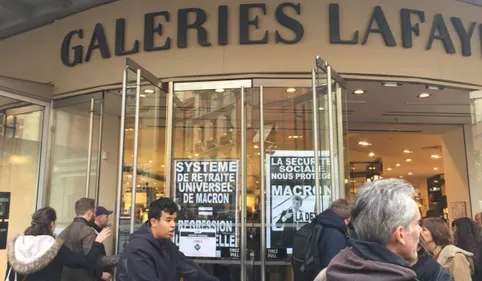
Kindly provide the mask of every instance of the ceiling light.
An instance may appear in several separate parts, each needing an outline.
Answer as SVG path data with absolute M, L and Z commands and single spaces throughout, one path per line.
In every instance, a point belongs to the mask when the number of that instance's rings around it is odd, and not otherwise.
M 258 149 L 260 147 L 257 145 L 253 145 L 253 148 Z
M 302 136 L 298 136 L 294 135 L 295 136 L 288 136 L 289 139 L 298 139 L 302 138 Z
M 149 159 L 149 163 L 152 163 L 154 161 L 150 160 Z
M 151 94 L 155 92 L 153 89 L 146 89 L 145 88 L 144 93 L 149 94 Z
M 221 88 L 220 89 L 216 89 L 215 92 L 220 93 L 221 93 L 225 92 L 225 90 Z
M 319 107 L 319 110 L 322 111 L 325 109 L 323 107 Z
M 194 156 L 197 157 L 200 155 L 197 153 L 195 153 Z
M 365 90 L 361 89 L 357 89 L 352 93 L 355 95 L 361 95 L 365 93 Z
M 405 178 L 403 176 L 399 176 L 400 179 Z
M 376 155 L 372 152 L 370 152 L 369 155 L 369 157 L 374 157 Z
M 295 93 L 297 91 L 296 88 L 288 88 L 286 91 L 286 92 L 291 93 Z
M 396 165 L 396 167 L 400 167 L 401 166 L 398 162 Z
M 373 144 L 366 142 L 368 141 L 360 141 L 358 144 L 362 146 L 370 146 Z
M 408 162 L 412 162 L 412 159 L 407 159 L 404 161 Z
M 436 167 L 433 168 L 435 169 L 433 170 L 438 171 L 438 168 Z
M 392 171 L 392 168 L 387 168 L 388 171 Z
M 435 159 L 439 159 L 442 158 L 440 155 L 434 154 L 430 156 L 432 157 L 431 158 Z
M 408 175 L 413 175 L 413 173 L 411 172 L 409 172 Z
M 426 89 L 429 90 L 438 91 L 443 90 L 443 87 L 438 86 L 434 85 L 426 85 Z
M 382 82 L 382 85 L 385 87 L 397 87 L 402 86 L 402 84 L 397 82 Z
M 406 149 L 402 152 L 408 154 L 414 153 L 413 152 L 407 149 Z
M 147 96 L 144 94 L 140 94 L 141 99 L 142 98 L 145 98 Z
M 422 93 L 417 96 L 420 98 L 427 98 L 431 96 L 431 94 L 427 93 Z

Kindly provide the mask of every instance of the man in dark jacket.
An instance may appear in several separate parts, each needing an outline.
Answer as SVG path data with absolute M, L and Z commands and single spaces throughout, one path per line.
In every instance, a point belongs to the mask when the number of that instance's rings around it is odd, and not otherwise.
M 88 254 L 97 235 L 93 228 L 95 217 L 95 200 L 88 198 L 80 198 L 75 204 L 75 211 L 77 216 L 74 220 L 59 236 L 64 241 L 64 245 L 68 247 L 72 251 L 86 255 Z M 62 276 L 62 281 L 95 281 L 99 279 L 107 281 L 112 279 L 111 275 L 107 272 L 103 272 L 102 269 L 108 267 L 115 266 L 119 260 L 118 256 L 101 256 L 96 267 L 98 270 L 90 270 L 69 268 L 67 267 L 63 269 Z
M 170 240 L 173 237 L 176 225 L 175 220 L 178 207 L 174 201 L 168 198 L 160 198 L 150 204 L 148 216 L 149 220 L 137 231 L 130 236 L 129 241 L 120 258 L 116 281 L 173 281 L 177 280 L 177 274 L 181 275 L 185 281 L 214 281 L 218 279 L 211 276 L 196 264 L 185 257 Z
M 359 189 L 352 211 L 351 219 L 359 240 L 351 238 L 349 242 L 350 247 L 346 248 L 333 258 L 326 271 L 326 281 L 350 281 L 354 280 L 361 281 L 413 281 L 417 280 L 416 274 L 410 267 L 406 260 L 416 260 L 419 240 L 421 229 L 419 222 L 421 218 L 418 207 L 413 198 L 415 192 L 413 186 L 404 180 L 396 179 L 385 179 L 366 183 Z
M 96 209 L 95 216 L 95 221 L 93 225 L 94 231 L 95 229 L 96 234 L 100 233 L 103 229 L 109 226 L 109 216 L 114 212 L 109 210 L 102 206 L 98 206 Z M 103 273 L 107 273 L 112 276 L 114 267 L 110 266 L 112 267 L 108 267 L 100 269 L 99 269 L 105 277 L 106 274 Z M 106 256 L 107 255 L 104 244 L 103 246 L 102 244 L 103 249 L 102 256 Z M 97 279 L 97 281 L 103 281 L 102 277 Z
M 330 207 L 322 213 L 316 218 L 317 222 L 323 225 L 323 230 L 321 235 L 321 239 L 318 244 L 319 246 L 319 252 L 321 269 L 327 267 L 331 260 L 342 250 L 347 247 L 347 226 L 350 221 L 350 217 L 352 206 L 346 199 L 338 199 L 332 203 Z

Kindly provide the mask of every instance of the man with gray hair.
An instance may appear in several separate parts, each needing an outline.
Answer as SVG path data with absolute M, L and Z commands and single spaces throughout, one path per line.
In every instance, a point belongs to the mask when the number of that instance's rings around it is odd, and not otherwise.
M 347 280 L 368 281 L 416 281 L 416 275 L 405 260 L 416 260 L 419 238 L 421 231 L 419 224 L 421 217 L 416 203 L 413 199 L 414 193 L 414 187 L 404 180 L 396 179 L 384 179 L 364 184 L 358 192 L 353 208 L 351 219 L 358 238 L 350 240 L 350 247 L 343 250 L 332 260 L 326 271 L 326 281 L 343 281 Z

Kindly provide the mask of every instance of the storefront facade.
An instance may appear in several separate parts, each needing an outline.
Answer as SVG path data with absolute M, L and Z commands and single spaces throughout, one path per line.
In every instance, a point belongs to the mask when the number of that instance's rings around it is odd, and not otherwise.
M 9 182 L 10 201 L 9 236 L 22 230 L 29 221 L 28 214 L 18 215 L 18 208 L 52 206 L 58 211 L 59 227 L 65 227 L 73 217 L 73 204 L 79 197 L 88 196 L 116 212 L 112 221 L 117 234 L 111 245 L 112 252 L 121 252 L 128 235 L 144 221 L 148 202 L 159 196 L 170 196 L 181 206 L 176 243 L 215 275 L 236 280 L 290 280 L 290 243 L 283 230 L 296 225 L 279 225 L 278 220 L 287 209 L 303 209 L 297 222 L 306 222 L 336 198 L 348 198 L 349 163 L 347 149 L 347 80 L 411 83 L 461 89 L 471 92 L 473 122 L 466 130 L 466 186 L 468 214 L 480 211 L 479 202 L 482 198 L 476 164 L 480 162 L 478 128 L 480 108 L 482 29 L 482 7 L 459 1 L 448 0 L 433 2 L 408 1 L 381 4 L 375 1 L 305 1 L 292 2 L 275 1 L 257 3 L 236 1 L 227 4 L 214 1 L 173 1 L 166 3 L 155 1 L 120 1 L 94 8 L 22 34 L 0 41 L 0 78 L 1 96 L 22 101 L 22 105 L 5 102 L 4 147 L 8 145 L 6 129 L 18 126 L 8 121 L 28 115 L 29 134 L 24 133 L 19 139 L 34 143 L 35 150 L 11 153 L 25 156 L 33 175 L 24 191 Z M 216 248 L 205 251 L 187 247 L 189 240 L 184 234 L 196 229 L 213 234 L 204 242 Z M 15 159 L 6 158 L 3 171 L 12 179 L 14 165 Z

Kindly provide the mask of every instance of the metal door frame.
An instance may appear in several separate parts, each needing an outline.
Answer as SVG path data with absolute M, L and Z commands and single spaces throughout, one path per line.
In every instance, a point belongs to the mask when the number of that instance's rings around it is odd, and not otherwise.
M 318 95 L 317 91 L 318 75 L 320 71 L 327 75 L 327 79 L 328 110 L 329 134 L 330 177 L 331 201 L 334 201 L 339 198 L 344 181 L 343 150 L 343 139 L 341 139 L 341 146 L 339 137 L 343 134 L 342 106 L 343 99 L 342 92 L 346 87 L 346 82 L 327 62 L 316 56 L 315 60 L 316 68 L 312 70 L 313 112 L 313 121 L 314 131 L 313 136 L 314 146 L 316 199 L 315 204 L 316 213 L 322 212 L 321 199 L 321 192 L 320 188 L 324 188 L 320 184 L 319 161 L 319 141 L 321 134 L 318 124 Z M 332 80 L 336 81 L 335 88 L 335 105 L 336 113 L 334 117 L 333 110 L 333 101 L 332 92 L 333 94 Z M 338 161 L 335 161 L 335 133 L 337 137 L 337 144 L 338 154 L 337 152 Z M 337 128 L 334 128 L 334 122 L 336 120 Z M 334 163 L 338 164 L 338 167 L 335 167 Z M 334 180 L 337 176 L 338 181 Z

